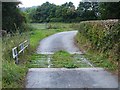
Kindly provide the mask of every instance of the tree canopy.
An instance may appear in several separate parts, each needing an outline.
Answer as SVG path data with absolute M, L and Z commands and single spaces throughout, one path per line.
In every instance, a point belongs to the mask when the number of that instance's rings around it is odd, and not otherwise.
M 38 6 L 36 10 L 33 11 L 35 12 L 32 12 L 28 13 L 29 17 L 32 17 L 32 22 L 78 22 L 86 20 L 90 20 L 103 19 L 118 19 L 120 15 L 120 2 L 110 2 L 112 3 L 107 2 L 101 3 L 103 2 L 80 2 L 77 8 L 75 8 L 74 4 L 71 2 L 67 2 L 61 5 L 58 5 L 52 4 L 48 2 L 45 3 L 44 3 L 40 6 Z
M 18 6 L 20 3 L 21 2 L 2 2 L 2 29 L 7 31 L 8 32 L 14 32 L 19 28 L 20 28 L 25 21 L 26 21 L 25 16 L 20 10 Z
M 33 22 L 76 22 L 78 21 L 91 19 L 92 20 L 97 18 L 97 15 L 96 14 L 98 9 L 95 8 L 98 6 L 98 3 L 82 2 L 81 1 L 77 9 L 75 7 L 73 3 L 71 2 L 67 2 L 61 5 L 58 5 L 52 4 L 48 2 L 45 2 L 47 3 L 43 3 L 40 7 L 39 5 L 36 10 L 33 13 L 32 11 L 32 16 L 30 11 L 29 16 L 30 17 L 32 17 Z M 27 9 L 26 11 L 28 11 Z
M 102 19 L 119 19 L 120 17 L 120 2 L 103 2 L 105 3 L 101 3 L 99 7 L 99 9 L 101 16 Z

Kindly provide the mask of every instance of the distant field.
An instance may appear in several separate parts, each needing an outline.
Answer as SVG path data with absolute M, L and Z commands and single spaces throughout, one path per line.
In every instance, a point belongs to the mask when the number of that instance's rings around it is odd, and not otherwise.
M 64 31 L 73 30 L 72 25 L 75 23 L 31 23 L 30 25 L 35 29 L 63 29 L 60 31 Z
M 48 24 L 44 23 L 32 23 L 30 24 L 33 28 L 38 29 L 46 29 L 46 25 Z

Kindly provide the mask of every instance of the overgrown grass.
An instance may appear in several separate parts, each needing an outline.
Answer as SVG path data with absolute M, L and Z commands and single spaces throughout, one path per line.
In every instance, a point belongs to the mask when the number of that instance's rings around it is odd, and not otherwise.
M 90 67 L 88 64 L 83 61 L 84 57 L 83 55 L 78 55 L 76 54 L 72 55 L 65 51 L 60 51 L 56 52 L 56 53 L 52 55 L 48 55 L 34 54 L 32 55 L 30 60 L 29 61 L 27 65 L 29 68 L 48 68 L 49 64 L 51 68 L 77 68 L 86 67 Z M 50 62 L 47 61 L 50 60 Z
M 18 65 L 14 64 L 14 61 L 8 62 L 9 61 L 4 61 L 3 64 L 3 74 L 2 72 L 3 76 L 3 81 L 2 79 L 3 86 L 1 87 L 6 88 L 23 88 L 25 83 L 23 82 L 26 75 L 27 67 L 26 69 L 25 65 Z
M 27 67 L 30 68 L 47 68 L 48 66 L 48 60 L 47 62 L 48 58 L 47 60 L 47 55 L 35 54 L 34 53 L 31 57 L 31 58 L 27 64 Z
M 13 48 L 17 46 L 18 47 L 20 43 L 21 43 L 26 40 L 28 40 L 28 34 L 26 33 L 19 34 L 17 33 L 11 36 L 9 36 L 3 37 L 2 44 L 2 88 L 23 88 L 25 76 L 27 71 L 27 68 L 25 63 L 26 63 L 28 58 L 25 56 L 28 56 L 28 52 L 27 51 L 19 57 L 19 61 L 20 61 L 19 65 L 16 65 L 14 59 L 12 57 L 12 48 Z
M 89 50 L 85 55 L 86 58 L 90 58 L 89 59 L 95 66 L 96 67 L 102 67 L 108 70 L 112 71 L 116 71 L 117 73 L 118 69 L 118 66 L 115 64 L 113 64 L 115 63 L 109 60 L 108 59 L 106 55 L 102 53 L 94 52 L 93 52 Z
M 110 20 L 106 21 L 93 21 L 83 22 L 79 24 L 75 25 L 77 26 L 75 27 L 79 29 L 79 32 L 75 38 L 76 40 L 77 45 L 81 48 L 79 49 L 86 51 L 86 55 L 85 56 L 93 63 L 98 67 L 102 67 L 111 71 L 113 71 L 117 73 L 118 69 L 119 54 L 118 49 L 119 51 L 119 41 L 118 43 L 119 38 L 120 38 L 118 34 L 119 34 L 120 30 L 119 28 L 119 24 L 116 24 L 116 20 L 115 23 L 113 19 L 113 21 L 109 21 Z
M 52 67 L 59 68 L 64 68 L 62 67 L 67 68 L 76 68 L 87 67 L 91 67 L 86 63 L 85 63 L 80 59 L 83 58 L 81 55 L 72 55 L 65 51 L 60 51 L 56 52 L 55 54 L 53 54 L 51 62 L 52 63 Z
M 75 68 L 78 66 L 74 63 L 73 59 L 74 61 L 72 54 L 71 56 L 68 52 L 64 51 L 60 51 L 58 52 L 57 52 L 53 55 L 52 60 L 53 67 L 62 68 L 60 67 L 71 68 Z
M 20 34 L 19 33 L 15 33 L 15 34 L 11 36 L 7 36 L 2 38 L 2 47 L 3 59 L 6 60 L 11 60 L 12 58 L 12 50 L 11 52 L 12 48 L 13 48 L 17 46 L 18 47 L 20 43 L 25 42 L 23 41 L 28 40 L 29 36 L 28 37 L 28 33 L 24 33 Z

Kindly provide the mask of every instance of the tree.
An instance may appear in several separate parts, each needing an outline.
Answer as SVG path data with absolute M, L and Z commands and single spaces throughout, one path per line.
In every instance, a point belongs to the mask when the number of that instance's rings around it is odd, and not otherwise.
M 99 11 L 101 15 L 100 18 L 103 19 L 119 19 L 120 17 L 120 2 L 103 2 L 105 3 L 100 3 L 99 7 Z
M 37 9 L 36 8 L 36 12 L 34 16 L 34 17 L 37 22 L 49 22 L 50 20 L 50 18 L 55 17 L 56 5 L 52 4 L 48 2 L 45 2 L 47 3 L 43 3 L 40 7 L 39 5 Z
M 98 7 L 98 3 L 96 2 L 80 2 L 78 7 L 77 10 L 78 16 L 79 16 L 81 20 L 88 20 L 97 19 Z
M 43 3 L 40 7 L 39 5 L 38 7 L 34 13 L 33 17 L 32 15 L 34 21 L 35 20 L 37 22 L 74 22 L 78 21 L 79 22 L 81 20 L 90 20 L 97 19 L 98 15 L 98 3 L 96 2 L 80 2 L 79 6 L 76 11 L 74 4 L 71 2 L 67 2 L 59 6 L 59 5 L 52 4 L 48 2 L 45 2 L 47 3 Z
M 19 2 L 2 2 L 2 29 L 7 31 L 8 32 L 15 32 L 16 30 L 17 29 L 21 27 L 22 25 L 26 20 L 24 15 L 21 11 L 20 13 L 20 8 L 19 10 L 18 5 L 21 3 Z
M 60 16 L 63 18 L 63 22 L 72 22 L 73 21 L 76 19 L 77 15 L 75 8 L 75 7 L 72 2 L 67 3 L 66 1 L 66 3 L 61 5 L 62 10 L 61 11 L 62 15 Z M 74 20 L 73 20 L 73 19 L 74 19 Z
M 34 16 L 36 13 L 36 7 L 32 6 L 34 7 L 26 8 L 25 11 L 22 11 L 27 14 L 27 21 L 31 22 L 35 22 Z

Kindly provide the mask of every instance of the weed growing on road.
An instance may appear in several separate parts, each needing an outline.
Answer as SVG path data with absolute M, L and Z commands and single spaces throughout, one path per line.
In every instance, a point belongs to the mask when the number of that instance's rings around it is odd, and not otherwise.
M 77 68 L 86 67 L 90 67 L 88 64 L 83 61 L 82 60 L 83 56 L 82 58 L 82 55 L 74 55 L 76 54 L 72 55 L 65 51 L 60 51 L 56 52 L 54 55 L 53 53 L 52 60 L 51 59 L 53 66 L 51 67 L 64 68 Z
M 73 56 L 74 55 L 70 55 L 68 52 L 64 51 L 59 51 L 55 53 L 52 57 L 52 61 L 53 67 L 62 68 L 62 67 L 69 68 L 77 68 L 77 66 L 74 62 L 73 59 L 74 61 Z
M 50 55 L 36 54 L 32 55 L 30 60 L 29 61 L 27 65 L 29 68 L 48 68 L 49 65 L 50 67 L 51 68 L 77 68 L 86 67 L 90 67 L 88 63 L 87 63 L 82 59 L 85 59 L 83 55 L 80 55 L 76 54 L 72 55 L 65 51 L 57 51 L 59 52 L 54 53 L 56 54 Z
M 48 66 L 47 55 L 35 54 L 34 54 L 30 57 L 32 58 L 28 61 L 27 66 L 29 68 L 47 68 Z

